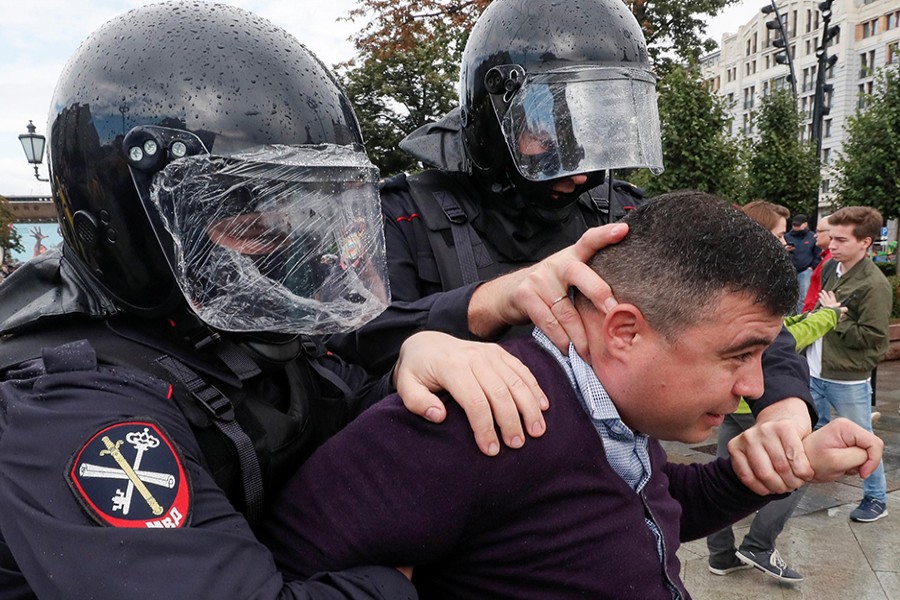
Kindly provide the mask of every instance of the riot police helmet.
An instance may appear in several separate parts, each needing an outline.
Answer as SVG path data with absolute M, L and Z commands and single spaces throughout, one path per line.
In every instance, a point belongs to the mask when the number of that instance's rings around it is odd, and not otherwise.
M 555 179 L 586 174 L 589 180 L 576 194 L 602 181 L 602 173 L 612 169 L 644 167 L 662 171 L 661 146 L 655 82 L 644 37 L 637 20 L 621 0 L 574 0 L 566 3 L 553 0 L 496 0 L 481 14 L 468 39 L 461 64 L 460 101 L 467 169 L 493 185 L 513 185 L 522 192 L 539 192 Z
M 333 76 L 315 56 L 286 31 L 245 10 L 221 4 L 179 1 L 143 6 L 111 20 L 88 37 L 69 60 L 55 88 L 49 116 L 51 185 L 64 239 L 64 256 L 123 311 L 148 316 L 161 315 L 185 305 L 209 325 L 224 331 L 326 333 L 356 328 L 387 305 L 386 268 L 377 191 L 378 172 L 366 157 L 359 125 L 348 101 Z

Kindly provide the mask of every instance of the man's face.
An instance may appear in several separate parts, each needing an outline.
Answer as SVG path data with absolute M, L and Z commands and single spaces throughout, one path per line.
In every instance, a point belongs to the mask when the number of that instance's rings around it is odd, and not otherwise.
M 639 342 L 642 346 L 636 350 L 623 367 L 630 371 L 621 381 L 615 403 L 625 423 L 634 430 L 648 434 L 658 439 L 695 443 L 707 439 L 714 427 L 722 423 L 725 415 L 736 410 L 740 397 L 755 398 L 763 393 L 761 358 L 764 348 L 774 340 L 782 325 L 782 317 L 770 314 L 745 294 L 723 294 L 720 305 L 699 324 L 684 331 L 675 342 L 670 342 L 651 329 Z
M 538 163 L 548 154 L 555 155 L 556 151 L 555 142 L 546 132 L 536 132 L 526 129 L 519 135 L 519 150 L 523 157 L 532 157 Z M 549 195 L 554 200 L 560 200 L 573 192 L 587 181 L 587 174 L 579 174 L 548 181 Z
M 858 239 L 853 235 L 853 225 L 835 225 L 830 226 L 830 233 L 831 239 L 829 244 L 829 248 L 834 259 L 843 264 L 852 266 L 865 257 L 867 249 L 872 244 L 872 239 L 868 237 Z
M 820 219 L 814 234 L 816 240 L 816 244 L 820 249 L 824 250 L 828 248 L 831 240 L 830 231 L 830 226 L 826 219 Z

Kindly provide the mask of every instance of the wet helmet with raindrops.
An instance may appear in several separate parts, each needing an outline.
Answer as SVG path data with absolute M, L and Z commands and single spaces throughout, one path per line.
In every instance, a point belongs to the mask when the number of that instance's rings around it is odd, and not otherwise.
M 251 12 L 222 4 L 178 1 L 140 7 L 111 20 L 88 37 L 71 57 L 57 83 L 49 114 L 51 184 L 65 242 L 65 255 L 124 311 L 159 316 L 185 303 L 207 323 L 226 331 L 271 331 L 324 332 L 348 329 L 377 314 L 388 300 L 377 192 L 378 173 L 366 157 L 359 125 L 346 97 L 327 68 L 289 33 Z M 353 262 L 334 260 L 350 248 L 366 260 Z
M 646 167 L 661 171 L 662 161 L 655 83 L 643 34 L 636 19 L 621 0 L 495 0 L 479 18 L 468 39 L 461 64 L 460 100 L 464 147 L 469 171 L 496 186 L 514 185 L 521 191 L 542 186 L 555 179 L 582 174 L 593 176 L 608 169 Z M 579 191 L 598 182 L 596 177 Z

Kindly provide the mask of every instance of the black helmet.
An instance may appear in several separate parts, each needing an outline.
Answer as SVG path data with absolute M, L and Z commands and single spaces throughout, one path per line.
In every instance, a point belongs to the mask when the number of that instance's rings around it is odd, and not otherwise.
M 520 189 L 570 175 L 593 174 L 614 168 L 649 167 L 661 171 L 662 161 L 655 84 L 642 31 L 635 18 L 621 0 L 574 0 L 566 3 L 553 0 L 495 0 L 480 17 L 470 35 L 462 58 L 460 92 L 464 146 L 470 171 L 502 185 L 512 182 Z
M 82 43 L 65 68 L 56 87 L 49 116 L 51 181 L 69 259 L 81 267 L 127 312 L 161 315 L 185 303 L 209 324 L 228 331 L 328 331 L 357 325 L 360 314 L 375 316 L 386 300 L 383 247 L 376 188 L 377 171 L 366 158 L 359 126 L 347 98 L 325 66 L 290 34 L 252 13 L 226 5 L 201 2 L 173 2 L 137 8 L 105 24 Z M 322 314 L 320 302 L 334 302 Z

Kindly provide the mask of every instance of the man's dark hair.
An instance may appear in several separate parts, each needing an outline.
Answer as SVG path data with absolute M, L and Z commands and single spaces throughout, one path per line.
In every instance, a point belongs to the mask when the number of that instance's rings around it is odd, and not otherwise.
M 796 214 L 791 220 L 791 225 L 796 226 L 801 225 L 808 222 L 808 217 L 803 214 Z
M 684 328 L 700 322 L 715 309 L 724 292 L 748 294 L 771 315 L 785 315 L 796 306 L 798 291 L 795 271 L 787 253 L 775 236 L 740 211 L 713 195 L 695 191 L 681 191 L 662 195 L 629 213 L 622 221 L 629 224 L 629 232 L 623 241 L 600 250 L 588 264 L 610 285 L 617 300 L 637 306 L 655 329 L 670 339 L 675 339 Z

